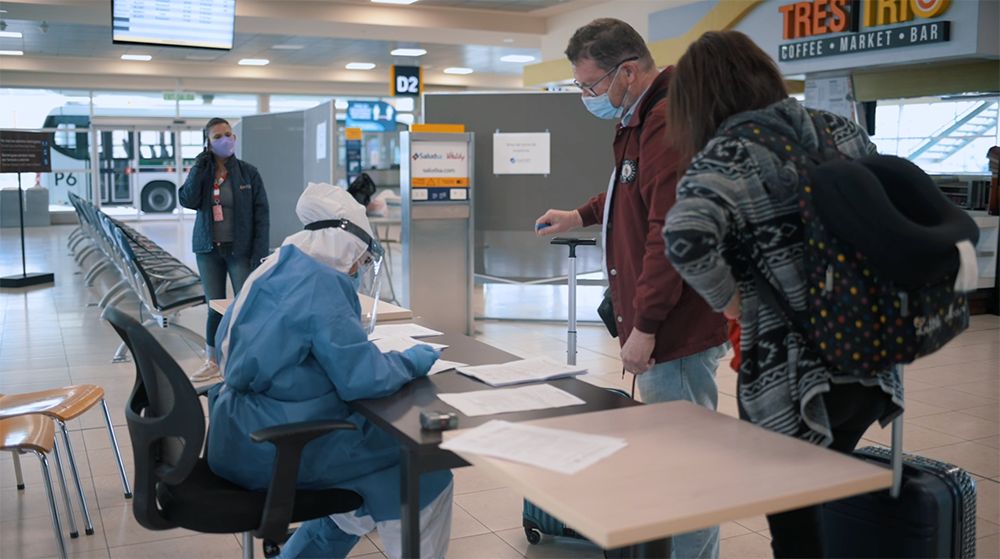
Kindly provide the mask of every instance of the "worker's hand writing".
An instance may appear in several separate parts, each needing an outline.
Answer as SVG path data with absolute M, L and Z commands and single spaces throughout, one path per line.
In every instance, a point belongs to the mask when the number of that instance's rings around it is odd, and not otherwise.
M 624 369 L 629 372 L 637 375 L 645 372 L 656 363 L 651 357 L 655 344 L 655 334 L 646 333 L 634 328 L 628 338 L 620 353 Z
M 539 236 L 547 236 L 565 232 L 583 226 L 582 218 L 577 210 L 567 211 L 550 209 L 537 219 L 535 223 L 536 234 Z
M 411 362 L 416 373 L 415 376 L 423 376 L 427 374 L 434 363 L 440 357 L 440 352 L 430 346 L 424 344 L 420 344 L 403 351 L 402 355 Z

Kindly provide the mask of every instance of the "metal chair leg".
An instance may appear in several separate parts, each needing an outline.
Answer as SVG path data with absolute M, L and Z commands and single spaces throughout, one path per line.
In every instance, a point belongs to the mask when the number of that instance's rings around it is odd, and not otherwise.
M 58 444 L 54 441 L 52 450 L 55 461 L 55 466 L 57 470 L 59 483 L 61 488 L 67 515 L 70 534 L 70 538 L 78 538 L 79 534 L 77 529 L 73 511 L 65 478 L 62 462 L 58 448 Z
M 127 346 L 123 341 L 117 348 L 115 353 L 111 359 L 112 363 L 120 363 L 129 362 L 130 360 L 127 353 Z
M 109 289 L 109 290 L 102 298 L 98 304 L 99 308 L 103 309 L 107 307 L 118 294 L 123 290 L 128 288 L 128 282 L 125 280 L 121 280 Z
M 109 436 L 118 466 L 124 492 L 124 496 L 127 500 L 132 498 L 132 494 L 117 440 L 113 427 L 112 422 L 107 405 L 102 397 L 101 402 L 102 410 L 104 415 Z
M 25 489 L 19 456 L 19 452 L 12 452 L 13 463 L 14 467 L 17 487 L 18 490 L 23 490 Z
M 112 261 L 106 260 L 97 264 L 90 269 L 84 278 L 84 284 L 91 287 L 98 276 L 112 266 Z
M 66 559 L 68 556 L 66 544 L 61 531 L 62 530 L 60 522 L 49 471 L 48 461 L 42 452 L 32 451 L 38 458 L 40 462 L 43 479 L 46 490 L 55 539 L 59 548 L 61 558 Z
M 98 252 L 97 246 L 92 246 L 85 249 L 79 253 L 74 257 L 78 265 L 83 266 L 83 262 L 92 254 Z
M 254 541 L 251 532 L 243 532 L 243 559 L 253 559 L 254 555 Z
M 64 422 L 57 421 L 63 436 L 64 446 L 66 450 L 71 473 L 74 479 L 75 484 L 85 524 L 85 535 L 94 535 L 94 529 L 85 495 L 82 486 L 68 430 Z

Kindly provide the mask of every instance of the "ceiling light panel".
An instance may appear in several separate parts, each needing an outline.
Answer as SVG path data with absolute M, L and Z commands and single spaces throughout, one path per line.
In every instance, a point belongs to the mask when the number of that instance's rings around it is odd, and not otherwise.
M 409 5 L 414 3 L 419 0 L 370 0 L 374 3 L 383 4 L 405 5 Z
M 444 74 L 464 75 L 473 73 L 473 69 L 464 67 L 450 67 L 443 70 Z
M 153 58 L 151 55 L 139 54 L 121 54 L 121 60 L 132 61 L 149 61 Z
M 17 39 L 23 37 L 23 33 L 18 31 L 0 31 L 0 38 L 10 38 Z
M 375 68 L 377 64 L 371 63 L 351 62 L 344 67 L 349 70 L 371 70 Z
M 24 54 L 23 51 L 19 50 L 0 50 L 0 56 L 21 56 Z
M 390 53 L 392 56 L 415 57 L 422 56 L 428 53 L 425 49 L 417 48 L 398 48 L 391 51 Z
M 511 55 L 507 55 L 500 58 L 501 62 L 520 63 L 526 63 L 534 61 L 536 57 L 529 55 L 520 55 L 515 54 Z
M 265 66 L 269 64 L 269 59 L 245 58 L 239 61 L 238 64 L 246 66 Z

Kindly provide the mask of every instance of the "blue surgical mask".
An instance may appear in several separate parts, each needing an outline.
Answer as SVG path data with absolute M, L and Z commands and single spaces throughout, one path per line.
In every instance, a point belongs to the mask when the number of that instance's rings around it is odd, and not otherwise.
M 625 105 L 625 99 L 623 98 L 621 106 L 615 107 L 610 100 L 608 95 L 613 86 L 618 74 L 617 71 L 607 91 L 599 96 L 581 96 L 582 101 L 589 112 L 599 118 L 608 120 L 619 119 L 623 112 Z
M 348 278 L 349 277 L 355 292 L 360 291 L 361 287 L 361 279 L 360 274 L 357 270 L 352 274 L 348 274 Z

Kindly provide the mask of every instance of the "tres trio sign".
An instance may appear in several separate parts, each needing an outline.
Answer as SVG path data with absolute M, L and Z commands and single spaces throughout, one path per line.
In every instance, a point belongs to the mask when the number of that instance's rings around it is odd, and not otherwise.
M 933 20 L 946 12 L 952 0 L 808 0 L 780 6 L 778 10 L 782 18 L 783 39 L 787 40 L 808 39 L 782 44 L 779 48 L 779 60 L 785 62 L 950 41 L 950 21 Z M 911 22 L 917 22 L 907 26 L 884 27 Z

